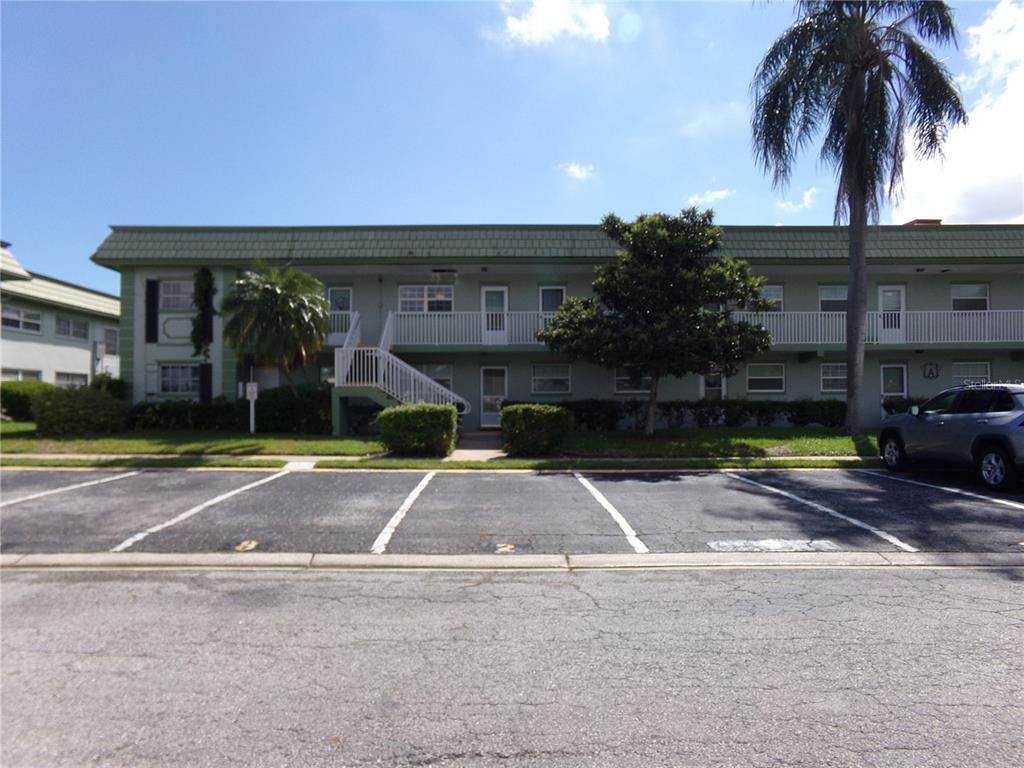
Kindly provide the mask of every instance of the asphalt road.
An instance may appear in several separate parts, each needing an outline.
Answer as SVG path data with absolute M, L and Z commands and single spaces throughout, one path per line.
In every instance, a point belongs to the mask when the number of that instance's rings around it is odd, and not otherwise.
M 206 471 L 79 472 L 4 469 L 0 475 L 0 551 L 7 553 L 107 552 L 111 550 L 182 553 L 226 552 L 249 540 L 263 552 L 368 553 L 376 545 L 391 553 L 442 554 L 568 554 L 638 552 L 693 552 L 801 548 L 842 551 L 1024 552 L 1024 493 L 990 496 L 965 476 L 916 474 L 893 477 L 881 472 L 835 470 L 600 474 L 507 474 L 497 473 Z
M 5 768 L 263 766 L 615 767 L 692 766 L 1016 767 L 1024 747 L 1024 592 L 1019 570 L 866 569 L 518 573 L 17 572 L 3 574 L 0 671 L 3 690 L 0 759 Z

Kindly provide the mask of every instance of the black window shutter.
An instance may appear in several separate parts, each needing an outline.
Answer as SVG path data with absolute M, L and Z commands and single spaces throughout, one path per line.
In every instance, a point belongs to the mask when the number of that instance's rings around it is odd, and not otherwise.
M 159 307 L 159 280 L 146 280 L 145 299 L 145 343 L 154 343 L 158 342 Z
M 212 399 L 212 365 L 208 363 L 203 363 L 199 365 L 199 399 L 200 403 L 209 403 Z

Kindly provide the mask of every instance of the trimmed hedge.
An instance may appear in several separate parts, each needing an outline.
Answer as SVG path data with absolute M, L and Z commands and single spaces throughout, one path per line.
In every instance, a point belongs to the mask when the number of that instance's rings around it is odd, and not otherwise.
M 45 435 L 71 435 L 116 432 L 124 430 L 126 423 L 127 407 L 124 402 L 113 397 L 109 392 L 85 387 L 71 387 L 63 389 L 57 388 L 37 393 L 32 399 L 32 413 L 37 426 L 37 433 Z
M 838 427 L 844 424 L 846 412 L 846 402 L 839 400 L 796 400 L 784 404 L 788 419 L 793 426 L 802 427 L 812 424 L 818 424 L 828 427 Z
M 574 428 L 574 415 L 566 408 L 554 405 L 540 404 L 520 404 L 502 408 L 501 421 L 503 446 L 506 452 L 513 456 L 526 456 L 547 455 L 557 451 Z
M 230 401 L 221 396 L 205 404 L 181 399 L 137 403 L 129 413 L 129 425 L 136 429 L 248 431 L 248 405 L 246 400 Z M 297 387 L 295 393 L 287 387 L 262 391 L 256 403 L 256 429 L 261 433 L 331 434 L 331 416 L 330 387 L 317 385 Z
M 55 385 L 40 381 L 27 381 L 8 381 L 0 383 L 0 406 L 6 415 L 16 421 L 31 421 L 33 417 L 32 406 L 32 399 L 35 395 L 57 389 Z
M 132 389 L 130 383 L 120 378 L 115 378 L 109 374 L 105 373 L 100 373 L 95 375 L 89 385 L 90 388 L 109 392 L 116 399 L 123 400 L 129 403 L 132 397 Z
M 454 405 L 414 404 L 386 408 L 379 413 L 376 420 L 380 431 L 380 439 L 391 453 L 400 454 L 448 455 L 454 450 L 457 437 L 457 411 Z
M 662 401 L 657 405 L 659 422 L 670 428 L 681 428 L 691 423 L 699 427 L 721 425 L 733 427 L 743 426 L 753 421 L 759 426 L 771 426 L 782 418 L 794 426 L 817 424 L 836 428 L 844 423 L 846 406 L 843 400 L 806 400 L 786 401 L 727 399 L 726 400 Z M 639 400 L 592 400 L 564 401 L 556 404 L 573 413 L 577 430 L 613 431 L 620 429 L 635 429 L 642 426 L 646 403 Z M 507 401 L 502 408 L 517 406 L 524 403 Z

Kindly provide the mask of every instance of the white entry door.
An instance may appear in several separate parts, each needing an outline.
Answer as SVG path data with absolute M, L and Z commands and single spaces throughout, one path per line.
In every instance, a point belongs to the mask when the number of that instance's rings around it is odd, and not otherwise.
M 508 343 L 508 328 L 507 287 L 499 286 L 495 287 L 482 287 L 481 292 L 482 330 L 482 344 L 504 345 Z
M 507 367 L 481 367 L 481 428 L 488 428 L 501 427 L 501 407 L 504 400 L 507 396 Z
M 903 343 L 906 339 L 905 292 L 905 285 L 887 286 L 879 286 L 878 292 L 880 313 L 878 330 L 879 338 L 879 343 Z

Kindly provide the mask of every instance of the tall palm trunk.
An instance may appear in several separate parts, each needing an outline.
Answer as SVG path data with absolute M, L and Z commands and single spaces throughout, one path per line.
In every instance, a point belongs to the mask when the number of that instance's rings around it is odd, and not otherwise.
M 865 171 L 862 165 L 865 161 L 865 145 L 868 141 L 862 119 L 865 100 L 865 72 L 856 72 L 845 98 L 847 157 L 843 171 L 849 219 L 848 236 L 848 281 L 846 327 L 847 373 L 847 408 L 845 430 L 850 435 L 860 434 L 863 428 L 862 415 L 864 360 L 864 343 L 867 311 L 866 264 L 867 195 Z
M 865 244 L 867 224 L 867 213 L 864 195 L 855 191 L 850 197 L 849 245 L 848 256 L 849 262 L 846 325 L 847 373 L 847 407 L 845 427 L 847 434 L 855 435 L 862 431 L 862 410 L 864 369 L 864 345 L 867 305 Z

